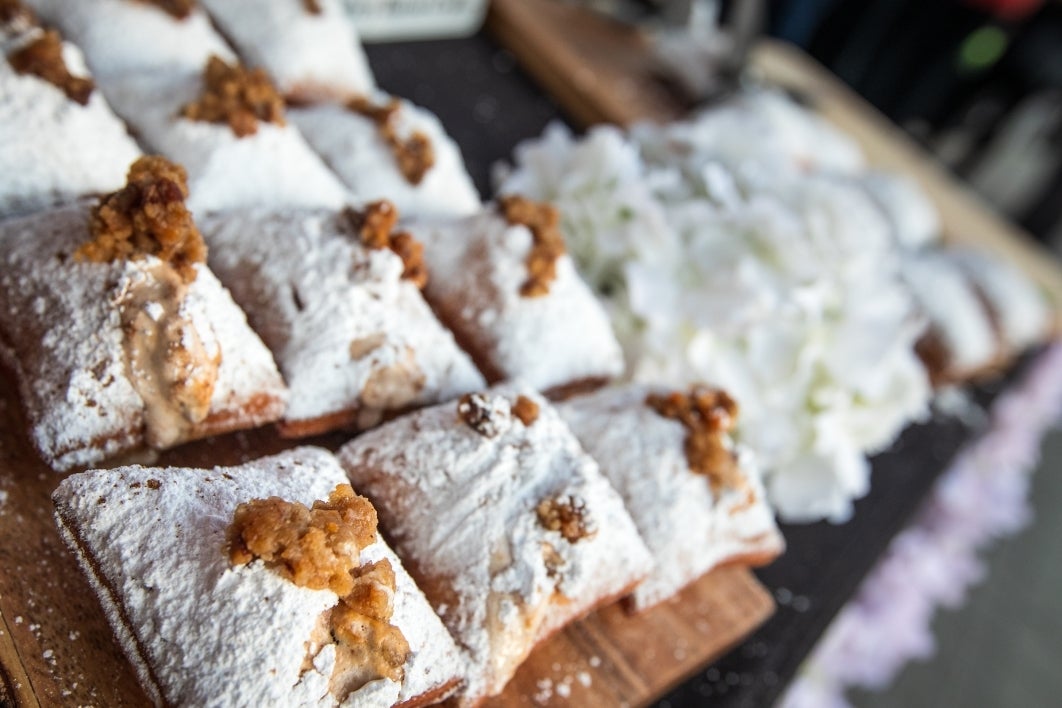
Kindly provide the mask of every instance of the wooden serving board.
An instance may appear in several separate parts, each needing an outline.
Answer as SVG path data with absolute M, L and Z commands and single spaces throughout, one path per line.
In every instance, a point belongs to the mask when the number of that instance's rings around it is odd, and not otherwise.
M 639 31 L 559 0 L 493 0 L 487 22 L 492 32 L 576 123 L 587 126 L 597 123 L 631 124 L 640 121 L 663 121 L 677 119 L 689 110 L 655 76 L 647 38 Z M 939 209 L 946 241 L 982 247 L 1014 262 L 1040 286 L 1055 307 L 1055 332 L 1062 331 L 1062 272 L 1055 257 L 1023 231 L 997 215 L 898 128 L 801 50 L 779 41 L 763 40 L 751 51 L 750 70 L 769 84 L 793 91 L 808 101 L 812 108 L 858 142 L 871 165 L 901 173 L 917 181 Z
M 9 377 L 0 375 L 0 552 L 0 706 L 137 706 L 149 703 L 114 639 L 92 590 L 59 537 L 53 521 L 50 497 L 60 478 L 39 460 L 28 442 L 15 389 Z M 773 600 L 745 568 L 723 568 L 701 579 L 676 599 L 639 616 L 629 617 L 618 606 L 608 607 L 556 635 L 536 651 L 494 705 L 642 705 L 743 639 L 773 611 Z M 159 464 L 206 466 L 235 464 L 291 447 L 293 443 L 279 439 L 271 427 L 194 443 L 160 455 Z M 335 434 L 308 441 L 334 450 L 348 438 Z

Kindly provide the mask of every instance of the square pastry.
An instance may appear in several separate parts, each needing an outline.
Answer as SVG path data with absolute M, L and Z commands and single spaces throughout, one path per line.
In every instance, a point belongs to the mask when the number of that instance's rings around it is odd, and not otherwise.
M 84 52 L 92 72 L 101 82 L 130 73 L 184 73 L 197 71 L 212 54 L 231 62 L 236 58 L 223 39 L 215 30 L 205 12 L 192 0 L 24 0 L 49 24 L 58 27 L 66 37 Z
M 112 191 L 122 185 L 127 167 L 141 153 L 90 78 L 80 51 L 53 31 L 41 30 L 32 14 L 15 0 L 0 0 L 0 134 L 18 139 L 0 139 L 0 217 L 28 213 L 72 201 L 78 197 Z
M 250 69 L 212 56 L 197 71 L 176 73 L 151 72 L 130 74 L 101 82 L 101 87 L 117 112 L 129 122 L 145 146 L 183 163 L 189 174 L 189 206 L 198 216 L 208 212 L 251 206 L 287 207 L 292 206 L 340 207 L 348 201 L 348 191 L 307 144 L 296 127 L 286 122 L 284 101 L 262 69 Z
M 1007 260 L 996 255 L 970 248 L 959 248 L 953 247 L 943 251 L 958 267 L 972 285 L 987 308 L 993 326 L 1008 356 L 1014 356 L 1029 347 L 1042 342 L 1049 336 L 1054 326 L 1050 309 L 1044 295 L 1032 281 L 1019 269 Z
M 491 382 L 517 378 L 540 390 L 574 389 L 604 382 L 623 372 L 623 356 L 606 312 L 578 274 L 560 233 L 556 209 L 518 197 L 504 197 L 500 204 L 471 217 L 447 221 L 420 221 L 408 224 L 411 232 L 423 243 L 426 262 L 433 275 L 425 290 L 425 296 Z
M 163 449 L 197 437 L 260 425 L 278 419 L 284 411 L 287 393 L 270 353 L 246 323 L 245 316 L 205 264 L 203 241 L 182 201 L 186 190 L 182 169 L 160 158 L 148 157 L 133 163 L 126 188 L 103 198 L 96 207 L 78 206 L 0 222 L 0 356 L 15 374 L 33 441 L 45 460 L 58 471 L 93 463 L 118 453 L 146 445 Z
M 736 447 L 728 435 L 738 415 L 736 405 L 723 391 L 696 387 L 688 393 L 669 393 L 640 383 L 609 388 L 559 404 L 557 410 L 621 496 L 654 560 L 654 571 L 629 596 L 629 607 L 641 611 L 675 594 L 686 585 L 716 567 L 730 562 L 761 566 L 781 554 L 785 545 L 766 500 L 758 472 L 748 453 Z
M 401 417 L 355 439 L 340 450 L 339 457 L 356 487 L 373 501 L 379 513 L 381 528 L 472 663 L 462 700 L 467 705 L 499 692 L 534 646 L 572 620 L 625 594 L 648 573 L 652 560 L 621 500 L 554 410 L 542 397 L 524 385 L 508 384 Z
M 59 530 L 91 582 L 119 641 L 149 695 L 159 704 L 179 706 L 415 706 L 437 701 L 455 690 L 466 668 L 461 653 L 395 555 L 379 537 L 372 504 L 354 494 L 334 456 L 317 448 L 300 448 L 235 467 L 204 469 L 126 467 L 75 474 L 62 482 L 53 496 Z
M 275 0 L 265 3 L 260 0 L 202 0 L 203 5 L 235 47 L 247 65 L 265 68 L 285 98 L 297 103 L 321 100 L 340 100 L 371 93 L 374 88 L 374 80 L 354 27 L 344 12 L 339 0 Z
M 916 344 L 916 351 L 921 359 L 934 387 L 964 381 L 997 367 L 1004 360 L 1004 354 L 983 299 L 957 262 L 945 252 L 933 249 L 906 254 L 900 273 L 926 321 L 926 330 Z
M 407 217 L 461 216 L 475 213 L 481 206 L 479 195 L 466 169 L 459 148 L 434 114 L 407 101 L 379 93 L 338 103 L 297 107 L 290 110 L 289 115 L 308 141 L 360 200 L 389 199 Z
M 370 427 L 384 414 L 451 399 L 484 386 L 482 376 L 423 300 L 419 288 L 428 276 L 418 258 L 419 248 L 407 234 L 393 232 L 397 213 L 388 202 L 378 202 L 361 211 L 291 210 L 238 210 L 203 220 L 203 231 L 210 248 L 210 265 L 246 312 L 251 323 L 274 354 L 291 392 L 281 431 L 292 437 L 318 433 L 340 426 Z

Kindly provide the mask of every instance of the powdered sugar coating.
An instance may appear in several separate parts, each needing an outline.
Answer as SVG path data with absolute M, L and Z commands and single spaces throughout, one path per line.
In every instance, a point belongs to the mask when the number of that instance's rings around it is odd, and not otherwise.
M 232 567 L 226 553 L 226 532 L 237 504 L 253 499 L 274 496 L 307 504 L 325 497 L 347 479 L 333 457 L 322 449 L 300 448 L 237 467 L 208 470 L 131 467 L 77 474 L 63 481 L 54 495 L 58 522 L 101 597 L 112 625 L 146 688 L 170 705 L 337 705 L 327 686 L 335 655 L 331 644 L 315 656 L 313 669 L 302 672 L 308 641 L 321 614 L 338 603 L 334 592 L 298 587 L 258 562 Z M 351 695 L 343 705 L 386 706 L 420 695 L 460 676 L 464 666 L 453 641 L 389 548 L 380 540 L 362 551 L 361 563 L 389 558 L 397 578 L 393 623 L 402 630 L 412 650 L 402 687 L 386 678 L 373 682 Z
M 687 429 L 678 421 L 663 417 L 646 404 L 647 395 L 661 391 L 648 385 L 633 384 L 610 388 L 557 405 L 560 414 L 623 499 L 655 562 L 651 575 L 633 590 L 632 599 L 637 610 L 645 609 L 673 595 L 690 582 L 719 565 L 735 558 L 753 556 L 765 560 L 782 552 L 784 543 L 767 502 L 756 466 L 747 451 L 739 450 L 745 488 L 724 488 L 716 498 L 706 477 L 690 471 L 684 448 Z
M 101 87 L 116 110 L 137 132 L 144 145 L 182 164 L 188 171 L 189 193 L 188 206 L 197 216 L 209 212 L 251 206 L 320 206 L 337 208 L 347 202 L 348 194 L 338 180 L 312 151 L 294 126 L 259 122 L 256 134 L 239 138 L 228 125 L 179 118 L 180 109 L 199 95 L 202 84 L 201 65 L 192 73 L 169 75 L 154 74 L 129 76 L 100 83 Z
M 72 255 L 88 238 L 88 208 L 81 206 L 0 222 L 0 244 L 3 253 L 0 271 L 0 353 L 16 374 L 35 445 L 49 464 L 59 470 L 95 462 L 143 443 L 143 401 L 132 385 L 126 366 L 121 323 L 116 304 L 123 289 L 144 278 L 159 261 L 150 257 L 135 261 L 105 264 L 81 262 Z M 198 434 L 248 427 L 276 419 L 282 413 L 286 391 L 269 353 L 247 325 L 244 316 L 207 268 L 197 265 L 198 277 L 192 282 L 179 314 L 192 322 L 209 351 L 221 350 L 221 363 L 208 417 Z
M 140 155 L 140 151 L 126 132 L 124 124 L 115 116 L 99 91 L 93 91 L 87 105 L 83 106 L 67 97 L 62 90 L 37 76 L 17 74 L 6 59 L 0 56 L 0 133 L 9 138 L 0 141 L 0 215 L 7 216 L 29 213 L 86 195 L 111 191 L 121 186 L 130 163 Z M 81 51 L 68 43 L 63 44 L 63 59 L 69 71 L 77 77 L 88 77 Z M 25 38 L 31 40 L 43 34 L 39 29 L 25 33 Z
M 528 427 L 513 415 L 499 422 L 499 434 L 490 438 L 469 427 L 458 415 L 454 402 L 410 414 L 358 437 L 339 451 L 340 459 L 355 485 L 376 504 L 382 527 L 412 571 L 461 647 L 467 651 L 473 666 L 464 698 L 466 702 L 499 692 L 535 643 L 602 600 L 623 592 L 645 575 L 652 561 L 620 499 L 552 407 L 525 385 L 513 384 L 491 388 L 487 394 L 510 403 L 523 394 L 540 406 L 539 418 Z M 535 508 L 545 499 L 571 497 L 584 502 L 593 535 L 572 542 L 540 524 Z
M 203 5 L 234 44 L 247 65 L 265 68 L 283 95 L 298 100 L 341 99 L 372 92 L 375 85 L 367 60 L 354 27 L 335 0 L 317 0 L 320 14 L 311 13 L 301 0 L 276 0 L 266 3 L 261 0 L 202 0 Z
M 1046 300 L 1033 283 L 1016 267 L 1001 258 L 970 249 L 953 248 L 943 252 L 952 259 L 985 299 L 994 316 L 994 321 L 1006 346 L 1016 352 L 1040 342 L 1047 333 L 1051 316 Z
M 901 247 L 909 249 L 921 248 L 939 241 L 942 231 L 941 220 L 936 208 L 917 182 L 901 174 L 878 171 L 868 171 L 857 177 L 859 184 L 888 217 L 894 238 Z
M 390 199 L 405 217 L 458 216 L 472 214 L 480 208 L 480 198 L 467 172 L 459 149 L 437 118 L 427 110 L 402 99 L 395 121 L 398 135 L 404 138 L 416 131 L 422 132 L 430 139 L 435 155 L 435 162 L 419 184 L 411 184 L 399 170 L 390 146 L 382 138 L 379 127 L 367 117 L 339 105 L 321 105 L 289 110 L 289 117 L 300 129 L 308 141 L 360 200 L 369 201 L 382 198 Z M 382 106 L 391 100 L 391 96 L 377 93 L 373 100 Z
M 931 329 L 940 339 L 948 355 L 947 378 L 962 378 L 993 363 L 999 354 L 999 345 L 984 305 L 956 262 L 940 251 L 926 251 L 907 256 L 901 271 L 904 279 L 929 322 Z
M 285 419 L 296 423 L 355 409 L 386 410 L 447 400 L 485 385 L 482 378 L 466 354 L 458 348 L 451 334 L 438 323 L 414 284 L 401 278 L 403 261 L 388 249 L 370 250 L 361 246 L 354 235 L 342 232 L 335 213 L 323 210 L 241 210 L 202 221 L 202 228 L 210 247 L 210 263 L 248 313 L 253 325 L 273 351 L 292 393 Z M 379 386 L 389 372 L 410 383 Z
M 129 0 L 22 0 L 47 22 L 58 27 L 67 38 L 82 49 L 94 74 L 100 81 L 129 73 L 162 73 L 199 71 L 212 54 L 229 61 L 235 56 L 212 26 L 205 13 L 197 7 L 186 19 L 177 19 L 151 3 Z
M 486 364 L 488 379 L 518 378 L 542 391 L 587 379 L 608 379 L 623 372 L 623 356 L 610 325 L 607 314 L 578 275 L 568 254 L 556 261 L 557 276 L 544 297 L 523 297 L 519 291 L 528 276 L 526 260 L 532 245 L 532 234 L 525 226 L 508 224 L 493 208 L 462 220 L 411 223 L 410 229 L 425 245 L 425 259 L 433 275 L 424 293 L 461 341 L 467 341 L 474 357 Z

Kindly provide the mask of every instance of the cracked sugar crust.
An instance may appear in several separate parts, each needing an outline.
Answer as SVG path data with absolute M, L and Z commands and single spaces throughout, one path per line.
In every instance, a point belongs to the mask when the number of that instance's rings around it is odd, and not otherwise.
M 93 91 L 84 106 L 73 101 L 57 87 L 33 75 L 20 74 L 6 61 L 0 61 L 0 135 L 19 135 L 19 140 L 0 140 L 0 171 L 4 176 L 0 189 L 0 216 L 16 216 L 40 210 L 87 195 L 109 192 L 122 186 L 129 165 L 140 156 L 140 151 L 99 91 Z M 89 77 L 80 50 L 65 42 L 61 47 L 65 64 L 74 76 Z M 28 27 L 19 37 L 39 37 L 40 29 Z
M 201 71 L 210 56 L 217 55 L 226 61 L 233 61 L 235 56 L 214 28 L 201 8 L 193 9 L 186 18 L 178 19 L 152 3 L 126 0 L 24 0 L 45 22 L 58 28 L 67 39 L 82 49 L 101 89 L 107 80 L 129 74 L 148 73 L 158 76 Z
M 512 384 L 489 389 L 483 395 L 492 399 L 486 407 L 496 434 L 489 437 L 468 426 L 452 401 L 399 418 L 353 440 L 340 451 L 340 458 L 356 487 L 376 504 L 382 529 L 388 534 L 460 645 L 467 651 L 474 668 L 463 700 L 467 702 L 499 692 L 534 644 L 602 601 L 625 592 L 643 576 L 652 562 L 619 498 L 546 400 L 523 385 Z M 540 520 L 538 510 L 543 501 L 577 499 L 584 521 L 596 531 L 573 541 Z M 511 402 L 523 395 L 539 407 L 539 416 L 529 427 L 511 413 Z
M 373 424 L 381 412 L 447 400 L 484 386 L 482 377 L 445 328 L 436 319 L 413 282 L 402 279 L 403 261 L 388 249 L 366 249 L 347 231 L 340 215 L 324 210 L 239 210 L 203 220 L 200 225 L 210 245 L 210 263 L 248 314 L 252 325 L 274 353 L 292 394 L 284 420 L 293 427 L 329 418 L 356 418 L 359 411 L 366 412 L 364 423 Z
M 159 74 L 133 75 L 100 83 L 100 87 L 116 109 L 137 132 L 144 144 L 159 153 L 181 162 L 188 172 L 189 193 L 188 206 L 198 218 L 211 212 L 258 206 L 275 208 L 296 207 L 325 207 L 338 209 L 349 201 L 347 191 L 310 148 L 293 125 L 280 126 L 261 122 L 253 135 L 238 137 L 228 125 L 196 121 L 179 117 L 182 107 L 194 101 L 202 88 L 201 67 L 197 67 L 194 74 L 164 75 Z
M 322 449 L 300 448 L 236 467 L 207 470 L 130 467 L 74 475 L 61 483 L 54 496 L 60 528 L 93 582 L 116 633 L 146 686 L 160 699 L 174 705 L 271 705 L 326 706 L 339 704 L 329 692 L 328 679 L 336 660 L 334 644 L 328 644 L 306 663 L 308 643 L 322 614 L 339 603 L 333 591 L 298 587 L 257 562 L 233 568 L 226 554 L 226 529 L 238 504 L 254 498 L 277 496 L 310 505 L 347 480 L 333 457 Z M 416 697 L 459 678 L 465 666 L 452 640 L 391 550 L 379 538 L 360 553 L 362 567 L 386 560 L 395 572 L 394 623 L 402 628 L 412 650 L 401 685 L 386 679 L 371 682 L 350 696 L 342 705 L 390 706 Z
M 432 275 L 424 293 L 442 319 L 464 344 L 492 381 L 518 377 L 541 391 L 587 380 L 609 379 L 623 373 L 623 356 L 604 309 L 578 275 L 568 254 L 556 260 L 556 276 L 545 295 L 527 298 L 520 292 L 528 277 L 527 260 L 534 246 L 531 232 L 525 226 L 508 224 L 495 210 L 490 209 L 475 216 L 457 220 L 422 221 L 408 224 L 409 231 L 424 244 L 426 262 Z
M 321 105 L 291 108 L 287 116 L 302 132 L 308 141 L 351 190 L 358 200 L 366 202 L 381 199 L 391 200 L 405 218 L 459 216 L 475 213 L 480 207 L 481 201 L 468 173 L 459 149 L 433 113 L 399 98 L 400 106 L 392 120 L 395 136 L 404 141 L 417 132 L 423 133 L 433 147 L 434 163 L 417 184 L 411 183 L 402 172 L 394 156 L 393 149 L 372 119 L 340 105 Z M 387 105 L 394 97 L 378 92 L 366 97 L 375 104 Z
M 667 598 L 714 567 L 736 559 L 766 562 L 781 553 L 784 543 L 765 500 L 759 472 L 747 451 L 737 450 L 742 485 L 726 486 L 714 491 L 707 477 L 690 469 L 686 448 L 687 429 L 681 422 L 660 415 L 646 402 L 649 395 L 663 395 L 669 392 L 638 383 L 605 389 L 558 405 L 557 410 L 621 496 L 653 558 L 655 567 L 647 579 L 635 589 L 631 598 L 634 608 L 643 610 Z
M 242 58 L 248 65 L 264 68 L 284 96 L 296 103 L 332 100 L 345 100 L 354 96 L 371 93 L 375 88 L 375 82 L 354 26 L 337 0 L 315 0 L 320 12 L 314 13 L 298 0 L 270 3 L 269 12 L 261 12 L 261 0 L 201 0 L 203 4 L 218 25 L 233 42 Z
M 101 263 L 80 262 L 72 255 L 88 238 L 89 207 L 81 206 L 0 222 L 0 355 L 16 374 L 33 441 L 49 465 L 58 470 L 90 464 L 143 444 L 144 402 L 131 382 L 125 359 L 121 317 L 118 305 L 121 293 L 136 289 L 139 283 L 154 280 L 151 271 L 162 263 L 151 256 L 135 262 Z M 258 425 L 280 417 L 287 395 L 269 352 L 248 327 L 243 314 L 210 271 L 197 264 L 197 276 L 190 286 L 177 314 L 191 324 L 208 351 L 219 352 L 221 357 L 206 419 L 191 428 L 190 436 L 198 436 Z M 143 305 L 149 317 L 157 310 L 150 302 Z

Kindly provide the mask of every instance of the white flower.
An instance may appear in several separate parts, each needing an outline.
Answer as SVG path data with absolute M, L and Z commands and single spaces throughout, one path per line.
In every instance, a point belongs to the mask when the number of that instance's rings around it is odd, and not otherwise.
M 825 136 L 823 125 L 771 95 L 752 98 L 691 121 L 662 127 L 638 126 L 630 139 L 616 128 L 595 128 L 579 141 L 561 126 L 551 126 L 542 138 L 518 147 L 515 168 L 503 176 L 499 191 L 553 201 L 561 211 L 565 236 L 584 277 L 606 301 L 633 378 L 678 386 L 701 380 L 727 387 L 742 406 L 737 436 L 764 463 L 766 487 L 776 508 L 786 518 L 844 520 L 870 484 L 865 453 L 886 447 L 906 423 L 925 412 L 929 391 L 926 375 L 913 350 L 922 323 L 898 277 L 899 259 L 891 223 L 855 178 L 860 163 L 845 139 Z M 824 145 L 823 160 L 807 154 L 810 138 Z

